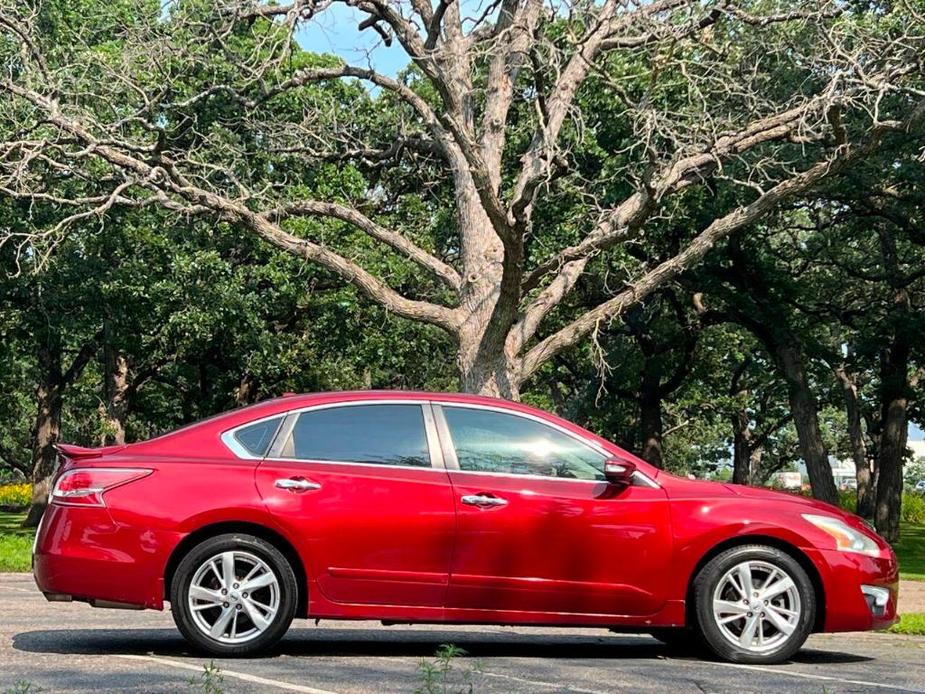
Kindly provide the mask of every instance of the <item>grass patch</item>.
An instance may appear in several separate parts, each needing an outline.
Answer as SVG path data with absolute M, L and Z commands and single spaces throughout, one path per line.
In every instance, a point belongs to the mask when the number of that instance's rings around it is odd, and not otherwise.
M 925 581 L 925 525 L 919 525 L 903 524 L 901 528 L 900 541 L 893 546 L 899 560 L 900 578 L 907 580 Z
M 19 512 L 4 512 L 0 511 L 0 535 L 32 535 L 33 529 L 24 529 L 21 526 L 27 515 L 25 511 Z
M 34 534 L 34 529 L 23 529 L 21 525 L 26 516 L 25 512 L 10 513 L 6 512 L 0 512 L 0 572 L 28 572 L 31 568 L 31 551 Z
M 925 614 L 921 613 L 908 613 L 900 616 L 900 621 L 889 629 L 890 633 L 909 635 L 925 636 Z
M 0 535 L 0 572 L 28 572 L 31 568 L 31 558 L 32 538 L 27 535 Z

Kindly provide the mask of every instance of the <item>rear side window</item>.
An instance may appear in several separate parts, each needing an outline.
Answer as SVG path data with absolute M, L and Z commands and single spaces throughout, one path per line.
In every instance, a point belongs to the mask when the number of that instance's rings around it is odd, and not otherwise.
M 283 453 L 284 457 L 305 460 L 427 467 L 431 465 L 421 407 L 415 404 L 360 405 L 329 408 L 304 412 L 300 414 Z
M 239 429 L 234 434 L 234 439 L 250 454 L 257 457 L 265 457 L 284 417 L 280 416 L 252 424 Z

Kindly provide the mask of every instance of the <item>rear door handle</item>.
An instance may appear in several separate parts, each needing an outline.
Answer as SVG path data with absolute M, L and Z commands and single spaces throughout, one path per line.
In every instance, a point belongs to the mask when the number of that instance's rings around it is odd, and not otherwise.
M 321 484 L 301 477 L 295 478 L 282 478 L 275 481 L 275 487 L 296 492 L 301 492 L 321 489 Z
M 460 498 L 463 504 L 474 506 L 482 508 L 499 507 L 505 506 L 509 503 L 505 499 L 485 494 L 477 494 L 473 495 L 465 495 Z

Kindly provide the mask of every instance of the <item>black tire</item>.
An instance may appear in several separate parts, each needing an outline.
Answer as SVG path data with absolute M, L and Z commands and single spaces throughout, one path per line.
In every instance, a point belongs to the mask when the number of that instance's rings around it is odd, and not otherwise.
M 261 653 L 275 645 L 285 634 L 293 620 L 298 602 L 298 584 L 292 567 L 286 558 L 275 546 L 264 540 L 247 534 L 232 533 L 219 535 L 205 540 L 191 549 L 180 562 L 173 577 L 170 594 L 171 608 L 176 625 L 186 640 L 196 649 L 220 656 L 246 656 Z M 225 643 L 205 633 L 197 624 L 190 604 L 189 593 L 193 578 L 203 565 L 211 559 L 228 551 L 238 551 L 244 559 L 249 555 L 263 562 L 276 579 L 276 599 L 278 603 L 276 611 L 265 628 L 245 642 Z M 256 629 L 256 621 L 251 623 L 240 606 L 234 605 L 243 614 L 242 621 Z M 224 607 L 216 605 L 215 609 L 221 613 Z M 235 600 L 241 597 L 235 593 Z
M 736 663 L 771 664 L 784 662 L 794 655 L 802 646 L 812 630 L 816 612 L 816 598 L 813 586 L 805 570 L 792 556 L 778 549 L 762 545 L 747 545 L 729 549 L 710 560 L 697 575 L 694 582 L 694 597 L 698 631 L 708 649 L 720 659 Z M 788 627 L 794 630 L 788 635 L 770 625 L 771 638 L 779 634 L 782 641 L 767 650 L 757 652 L 733 642 L 714 617 L 713 604 L 714 593 L 726 574 L 746 561 L 759 562 L 758 567 L 767 565 L 776 568 L 791 578 L 799 599 L 799 612 Z M 753 612 L 747 613 L 747 617 L 764 615 L 760 607 Z M 769 575 L 765 586 L 752 586 L 759 591 L 772 581 Z M 745 631 L 746 617 L 741 618 L 741 631 Z M 760 606 L 763 601 L 756 599 L 756 604 Z M 737 626 L 730 626 L 729 630 L 735 630 Z M 762 628 L 768 621 L 762 620 Z

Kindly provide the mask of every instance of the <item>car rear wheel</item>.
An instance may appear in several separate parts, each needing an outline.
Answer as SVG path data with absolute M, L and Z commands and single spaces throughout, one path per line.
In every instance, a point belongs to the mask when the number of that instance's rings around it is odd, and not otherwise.
M 784 662 L 798 651 L 812 630 L 816 609 L 814 589 L 805 571 L 792 556 L 776 548 L 758 545 L 731 548 L 710 560 L 699 573 L 694 584 L 695 605 L 699 630 L 706 645 L 720 658 L 734 662 L 764 664 Z
M 225 534 L 208 539 L 191 549 L 178 565 L 171 587 L 171 608 L 178 628 L 186 639 L 197 648 L 218 655 L 247 655 L 264 651 L 279 641 L 292 623 L 298 599 L 298 587 L 292 567 L 282 553 L 270 543 L 254 536 L 243 534 Z

